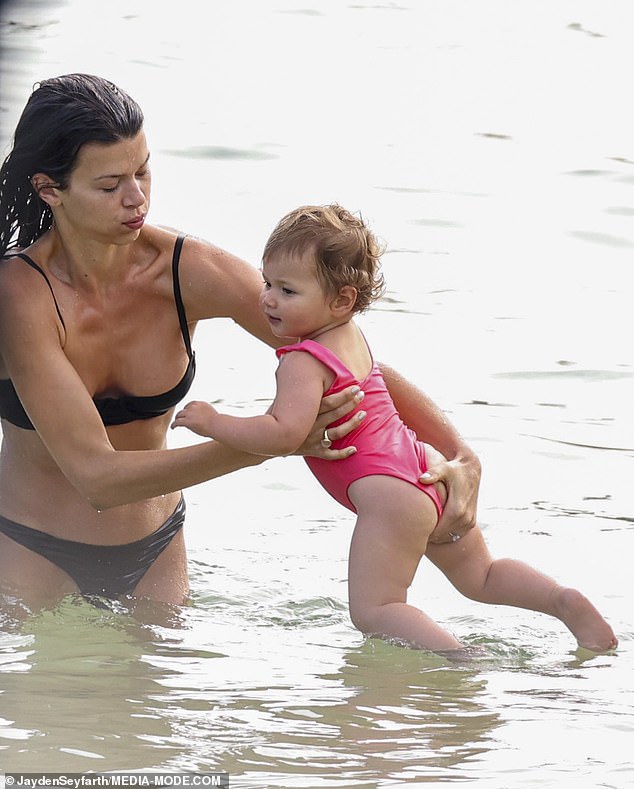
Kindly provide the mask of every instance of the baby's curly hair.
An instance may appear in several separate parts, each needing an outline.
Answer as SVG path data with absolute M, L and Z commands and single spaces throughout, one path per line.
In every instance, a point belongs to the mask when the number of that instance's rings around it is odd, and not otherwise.
M 335 294 L 345 285 L 352 285 L 358 293 L 354 308 L 355 313 L 363 312 L 384 293 L 384 279 L 380 271 L 380 257 L 384 250 L 382 246 L 360 216 L 355 216 L 337 203 L 321 206 L 302 206 L 292 211 L 282 218 L 267 241 L 263 255 L 264 260 L 276 254 L 284 253 L 292 255 L 314 254 L 317 276 L 328 292 Z

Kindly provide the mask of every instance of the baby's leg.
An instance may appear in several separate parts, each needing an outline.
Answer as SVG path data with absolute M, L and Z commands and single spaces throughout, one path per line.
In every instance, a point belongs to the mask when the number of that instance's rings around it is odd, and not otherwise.
M 348 580 L 350 613 L 354 625 L 366 635 L 392 638 L 414 647 L 438 651 L 462 648 L 461 643 L 421 611 L 407 603 L 407 592 L 427 545 L 427 541 L 437 522 L 437 512 L 433 503 L 426 494 L 409 483 L 389 477 L 376 475 L 354 482 L 348 494 L 359 512 L 350 547 Z
M 427 556 L 448 578 L 457 589 L 467 597 L 481 602 L 519 607 L 549 614 L 561 620 L 575 636 L 580 646 L 596 651 L 602 651 L 616 647 L 618 642 L 610 626 L 588 599 L 575 589 L 563 587 L 552 579 L 524 563 L 513 559 L 492 559 L 479 528 L 475 527 L 457 542 L 449 544 L 428 544 Z

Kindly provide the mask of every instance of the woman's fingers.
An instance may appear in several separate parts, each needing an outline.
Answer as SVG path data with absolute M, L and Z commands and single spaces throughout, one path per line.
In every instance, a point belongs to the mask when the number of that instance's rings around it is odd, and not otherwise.
M 344 416 L 356 407 L 363 400 L 364 392 L 356 385 L 347 388 L 339 392 L 323 397 L 320 406 L 318 419 L 322 416 L 326 417 L 326 425 L 331 423 Z
M 430 536 L 430 542 L 437 544 L 457 541 L 476 524 L 478 490 L 480 477 L 479 462 L 470 460 L 457 460 L 436 464 L 428 470 L 427 474 L 423 475 L 421 481 L 428 485 L 440 481 L 444 483 L 448 492 L 448 499 L 438 524 Z
M 352 446 L 341 449 L 330 449 L 327 439 L 332 443 L 342 438 L 356 428 L 365 416 L 365 412 L 360 411 L 336 427 L 328 427 L 334 422 L 344 417 L 357 407 L 363 398 L 363 393 L 358 386 L 353 386 L 323 399 L 321 408 L 312 430 L 304 443 L 298 450 L 296 454 L 313 456 L 329 460 L 343 459 L 357 450 Z

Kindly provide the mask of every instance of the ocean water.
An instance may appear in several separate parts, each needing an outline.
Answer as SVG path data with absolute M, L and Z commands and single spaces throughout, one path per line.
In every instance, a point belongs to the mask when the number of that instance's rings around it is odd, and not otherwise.
M 528 787 L 628 787 L 634 780 L 634 628 L 630 560 L 634 546 L 631 309 L 630 267 L 634 241 L 634 126 L 626 84 L 634 63 L 630 39 L 634 14 L 629 3 L 426 0 L 403 2 L 270 0 L 163 3 L 30 0 L 3 4 L 0 29 L 0 143 L 4 151 L 33 82 L 54 74 L 83 70 L 108 76 L 138 99 L 145 111 L 153 164 L 153 221 L 203 236 L 258 265 L 263 242 L 282 213 L 300 203 L 336 201 L 363 213 L 388 246 L 384 261 L 388 293 L 361 321 L 377 357 L 399 369 L 435 398 L 480 456 L 484 466 L 479 517 L 493 554 L 518 556 L 589 595 L 621 638 L 616 653 L 596 657 L 578 651 L 563 625 L 537 614 L 467 602 L 423 562 L 409 598 L 470 644 L 485 646 L 485 655 L 463 664 L 361 637 L 347 620 L 346 557 L 353 519 L 315 485 L 300 459 L 276 460 L 187 491 L 192 604 L 180 610 L 151 606 L 99 610 L 74 597 L 17 625 L 8 616 L 0 633 L 0 771 L 229 770 L 233 787 L 389 787 L 443 783 L 497 789 Z M 274 392 L 274 357 L 228 322 L 214 321 L 197 332 L 198 377 L 192 397 L 216 400 L 233 413 L 260 413 Z M 172 445 L 193 439 L 174 432 Z

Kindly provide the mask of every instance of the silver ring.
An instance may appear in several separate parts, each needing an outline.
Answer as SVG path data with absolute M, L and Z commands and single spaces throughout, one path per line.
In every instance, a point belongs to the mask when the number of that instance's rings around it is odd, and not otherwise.
M 461 537 L 462 536 L 452 532 L 450 532 L 448 533 L 450 537 L 452 542 L 454 542 L 458 541 Z
M 322 448 L 323 447 L 327 449 L 330 448 L 332 444 L 332 440 L 330 438 L 328 434 L 328 430 L 326 428 L 324 431 L 324 436 L 321 441 Z

